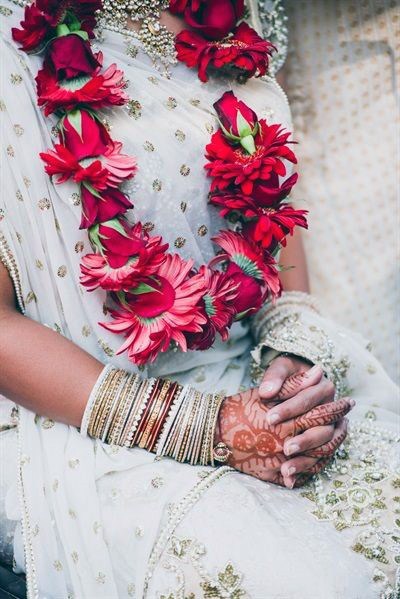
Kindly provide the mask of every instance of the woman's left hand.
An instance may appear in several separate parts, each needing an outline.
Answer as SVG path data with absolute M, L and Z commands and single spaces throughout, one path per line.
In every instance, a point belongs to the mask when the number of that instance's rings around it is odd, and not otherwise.
M 285 355 L 277 357 L 270 365 L 265 373 L 259 389 L 260 396 L 263 401 L 277 404 L 269 411 L 268 418 L 272 425 L 302 415 L 318 405 L 333 401 L 335 393 L 335 388 L 332 382 L 325 377 L 322 370 L 319 366 L 312 366 L 307 362 L 300 358 Z M 296 473 L 304 472 L 309 465 L 311 475 L 314 466 L 316 456 L 322 458 L 331 454 L 331 447 L 337 446 L 338 441 L 343 442 L 347 434 L 347 421 L 341 421 L 335 426 L 317 426 L 308 430 L 285 442 L 284 449 L 285 456 L 293 457 L 283 464 L 281 470 L 286 486 L 292 487 L 296 480 Z

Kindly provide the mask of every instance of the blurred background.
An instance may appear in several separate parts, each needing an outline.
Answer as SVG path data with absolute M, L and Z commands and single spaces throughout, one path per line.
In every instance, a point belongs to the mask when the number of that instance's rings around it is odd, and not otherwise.
M 284 0 L 289 30 L 289 51 L 283 74 L 286 88 L 293 112 L 300 178 L 293 195 L 310 210 L 309 220 L 310 230 L 304 236 L 311 279 L 312 292 L 319 298 L 327 315 L 364 336 L 393 379 L 399 381 L 399 257 L 399 87 L 400 1 L 391 0 Z M 374 376 L 372 365 L 366 372 L 366 376 Z

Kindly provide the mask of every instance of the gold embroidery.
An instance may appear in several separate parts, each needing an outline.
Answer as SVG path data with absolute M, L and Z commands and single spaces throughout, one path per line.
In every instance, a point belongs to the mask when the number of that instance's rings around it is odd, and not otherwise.
M 74 206 L 80 206 L 81 204 L 81 198 L 79 193 L 75 192 L 71 195 L 71 201 Z
M 64 278 L 67 274 L 67 267 L 64 265 L 63 265 L 59 267 L 57 271 L 57 276 L 61 278 Z
M 180 173 L 181 175 L 186 177 L 187 176 L 190 174 L 190 167 L 186 166 L 188 165 L 183 164 L 180 168 Z
M 0 14 L 6 17 L 11 16 L 13 13 L 13 11 L 7 7 L 6 7 L 2 5 L 0 7 Z
M 179 249 L 183 247 L 185 245 L 186 241 L 186 239 L 182 237 L 178 237 L 174 242 L 175 247 Z
M 18 201 L 23 202 L 24 200 L 23 201 L 23 196 L 20 190 L 18 189 L 16 192 L 16 197 Z
M 51 204 L 49 199 L 47 198 L 43 198 L 38 201 L 38 206 L 40 210 L 45 211 L 43 210 L 48 210 L 51 208 Z
M 17 73 L 12 73 L 10 76 L 10 80 L 13 85 L 19 85 L 22 81 L 23 80 L 21 75 Z
M 187 207 L 187 202 L 182 201 L 180 205 L 181 211 L 184 212 L 186 211 Z
M 330 521 L 337 530 L 353 529 L 357 532 L 352 545 L 353 551 L 376 563 L 374 578 L 383 583 L 386 592 L 385 597 L 389 597 L 393 590 L 391 583 L 394 577 L 400 545 L 399 523 L 395 521 L 396 505 L 400 500 L 395 493 L 397 480 L 391 472 L 390 457 L 395 452 L 398 439 L 391 433 L 380 429 L 374 424 L 370 424 L 373 420 L 367 411 L 365 421 L 352 424 L 344 446 L 338 450 L 334 461 L 305 488 L 301 495 L 314 503 L 316 508 L 311 512 L 319 521 Z
M 142 113 L 142 107 L 141 103 L 137 100 L 129 100 L 127 104 L 129 117 L 130 116 L 136 120 L 137 120 L 141 117 Z
M 146 232 L 151 232 L 155 227 L 154 223 L 147 221 L 148 222 L 144 223 L 143 228 Z
M 76 253 L 79 253 L 83 251 L 84 247 L 84 242 L 80 241 L 76 243 L 74 248 Z
M 11 146 L 13 145 L 8 145 L 7 148 L 7 152 L 8 156 L 13 157 L 15 156 L 15 152 L 13 147 Z
M 201 236 L 205 236 L 207 234 L 208 230 L 206 226 L 205 225 L 201 225 L 198 229 L 198 235 Z
M 89 337 L 91 333 L 91 330 L 89 326 L 88 325 L 84 325 L 82 328 L 82 335 L 85 337 Z
M 165 103 L 165 105 L 168 109 L 172 110 L 176 108 L 178 104 L 176 99 L 173 97 L 169 97 Z
M 177 129 L 175 133 L 175 136 L 178 141 L 183 142 L 186 138 L 186 137 L 185 133 L 181 130 Z
M 153 190 L 158 192 L 161 191 L 162 187 L 162 183 L 159 179 L 155 179 L 152 184 Z
M 15 133 L 18 137 L 22 136 L 24 132 L 24 128 L 20 125 L 19 124 L 15 124 L 13 127 Z
M 112 349 L 104 340 L 100 339 L 98 339 L 98 344 L 106 355 L 110 357 L 113 357 L 115 352 Z
M 145 141 L 143 145 L 144 149 L 149 152 L 153 152 L 155 149 L 154 145 L 149 141 Z

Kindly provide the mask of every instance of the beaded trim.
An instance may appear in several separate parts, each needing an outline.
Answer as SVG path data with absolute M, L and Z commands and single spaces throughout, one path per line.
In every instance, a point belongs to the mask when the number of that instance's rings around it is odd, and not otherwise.
M 253 333 L 260 344 L 252 351 L 253 363 L 251 368 L 253 380 L 257 383 L 263 374 L 265 367 L 263 359 L 266 350 L 271 349 L 296 355 L 321 366 L 327 377 L 335 384 L 337 397 L 342 397 L 347 394 L 346 377 L 350 364 L 347 356 L 338 356 L 338 350 L 333 342 L 322 328 L 311 321 L 306 323 L 302 318 L 306 313 L 318 313 L 315 301 L 310 295 L 299 292 L 286 292 L 274 305 L 268 306 L 261 316 L 252 322 Z
M 193 487 L 181 500 L 178 504 L 173 505 L 173 511 L 168 522 L 161 531 L 154 545 L 149 560 L 144 584 L 143 597 L 147 597 L 148 587 L 156 566 L 159 561 L 164 549 L 177 527 L 194 504 L 197 503 L 208 489 L 220 479 L 230 473 L 235 472 L 232 468 L 224 466 L 214 470 Z
M 8 271 L 13 284 L 19 308 L 24 315 L 25 313 L 25 305 L 23 297 L 23 293 L 20 274 L 17 262 L 6 239 L 4 235 L 0 231 L 0 260 Z
M 286 60 L 288 48 L 288 37 L 287 18 L 282 0 L 257 0 L 259 17 L 262 28 L 262 36 L 270 41 L 280 50 L 270 58 L 269 71 L 271 75 L 275 75 L 282 67 Z
M 18 443 L 18 490 L 19 502 L 21 509 L 21 526 L 25 557 L 26 577 L 27 595 L 27 599 L 39 599 L 39 589 L 37 584 L 34 552 L 32 540 L 32 530 L 23 479 L 23 469 L 24 463 L 21 446 L 21 434 L 19 418 L 18 419 L 17 435 Z

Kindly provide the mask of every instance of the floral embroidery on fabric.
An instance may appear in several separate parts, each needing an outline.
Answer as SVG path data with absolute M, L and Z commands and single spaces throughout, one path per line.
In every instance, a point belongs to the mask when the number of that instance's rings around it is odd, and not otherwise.
M 198 588 L 195 590 L 201 592 L 201 596 L 210 599 L 244 599 L 249 596 L 242 586 L 242 576 L 236 569 L 232 563 L 228 563 L 223 569 L 212 575 L 205 569 L 201 562 L 206 553 L 206 549 L 203 544 L 194 539 L 180 539 L 174 535 L 171 540 L 166 553 L 173 559 L 167 559 L 164 563 L 164 567 L 174 572 L 178 581 L 178 587 L 171 593 L 160 597 L 170 597 L 174 599 L 187 599 L 191 596 L 195 597 L 196 593 L 192 587 L 188 596 L 185 581 L 186 580 L 197 581 Z
M 373 580 L 383 586 L 382 598 L 393 599 L 398 597 L 399 588 L 394 588 L 389 582 L 396 578 L 393 574 L 400 566 L 400 475 L 398 437 L 371 424 L 371 420 L 368 416 L 366 421 L 352 424 L 343 448 L 339 449 L 333 462 L 320 474 L 315 478 L 301 494 L 315 504 L 312 514 L 320 521 L 330 521 L 339 532 L 350 528 L 355 530 L 356 534 L 351 546 L 352 550 L 374 563 Z M 393 469 L 389 464 L 393 461 Z

